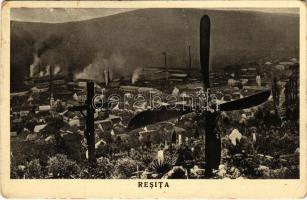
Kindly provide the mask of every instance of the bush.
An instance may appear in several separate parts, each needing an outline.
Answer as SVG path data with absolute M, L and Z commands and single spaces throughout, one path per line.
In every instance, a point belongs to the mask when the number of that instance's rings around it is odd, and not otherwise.
M 171 170 L 174 165 L 175 165 L 177 158 L 176 156 L 172 155 L 166 154 L 164 160 L 162 162 L 157 160 L 158 159 L 153 160 L 151 164 L 150 165 L 150 169 L 154 171 L 156 173 L 160 175 L 158 176 L 162 176 L 170 170 Z
M 112 171 L 113 173 L 114 166 L 110 161 L 109 159 L 104 157 L 101 157 L 97 159 L 97 166 L 95 170 L 97 172 L 95 173 L 97 178 L 110 178 L 112 175 Z
M 168 172 L 164 177 L 168 179 L 186 179 L 187 177 L 185 169 L 182 167 L 173 167 L 173 169 Z
M 26 170 L 25 171 L 26 167 L 24 165 L 20 165 L 16 166 L 17 165 L 11 165 L 11 168 L 10 173 L 11 179 L 20 179 L 25 178 Z
M 143 155 L 141 159 L 140 159 L 146 167 L 147 166 L 148 166 L 153 160 L 152 156 L 150 154 L 147 154 Z
M 42 173 L 42 167 L 39 161 L 39 159 L 35 159 L 28 162 L 27 161 L 26 168 L 26 178 L 41 178 L 43 174 Z
M 137 165 L 140 164 L 136 162 L 138 161 L 133 160 L 130 158 L 123 158 L 118 160 L 116 165 L 115 166 L 114 176 L 117 178 L 123 179 L 127 178 L 131 178 L 137 170 Z
M 49 158 L 47 167 L 49 171 L 50 174 L 55 178 L 79 178 L 80 176 L 80 168 L 75 161 L 68 159 L 66 155 L 60 154 L 56 154 L 56 156 L 52 157 Z

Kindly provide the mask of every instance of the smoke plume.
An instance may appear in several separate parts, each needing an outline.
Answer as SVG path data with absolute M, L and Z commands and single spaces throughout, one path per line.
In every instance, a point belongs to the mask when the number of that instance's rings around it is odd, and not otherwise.
M 41 42 L 36 43 L 35 50 L 36 48 L 36 52 L 38 55 L 38 57 L 42 57 L 40 56 L 46 51 L 50 49 L 53 49 L 57 47 L 61 44 L 62 40 L 63 39 L 59 36 L 55 35 L 50 35 L 50 36 L 46 38 L 46 39 Z
M 91 64 L 84 68 L 82 72 L 78 73 L 75 74 L 75 78 L 78 79 L 89 79 L 101 82 L 106 80 L 105 76 L 105 72 L 109 71 L 109 74 L 110 80 L 117 78 L 123 75 L 125 75 L 125 59 L 121 52 L 115 52 L 111 54 L 109 58 L 106 58 L 104 54 L 102 52 L 98 52 L 100 53 L 97 53 L 95 58 Z
M 61 68 L 60 65 L 55 65 L 54 67 L 53 74 L 55 75 L 60 73 L 61 72 Z
M 39 72 L 39 67 L 38 67 L 40 64 L 40 59 L 37 53 L 33 53 L 33 62 L 30 66 L 30 75 L 28 76 L 33 77 L 38 76 Z
M 46 69 L 44 76 L 49 76 L 50 74 L 50 69 L 51 69 L 49 64 L 48 66 L 47 64 Z
M 44 69 L 40 69 L 41 61 L 41 57 L 47 50 L 56 48 L 57 47 L 61 44 L 62 40 L 61 37 L 60 37 L 56 35 L 51 35 L 41 42 L 36 42 L 34 47 L 35 51 L 33 54 L 33 62 L 30 66 L 30 77 L 34 77 L 37 76 L 41 77 L 47 74 L 48 74 L 48 72 L 44 73 Z M 47 65 L 45 68 L 46 68 L 46 72 L 50 70 L 50 66 Z
M 142 68 L 136 68 L 133 73 L 132 75 L 131 82 L 133 84 L 134 84 L 139 80 L 142 70 Z

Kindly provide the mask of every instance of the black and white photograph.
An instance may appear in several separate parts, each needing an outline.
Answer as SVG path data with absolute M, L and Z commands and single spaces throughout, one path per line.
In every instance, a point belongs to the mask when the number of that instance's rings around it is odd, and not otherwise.
M 10 179 L 186 179 L 264 179 L 300 179 L 300 82 L 300 9 L 295 7 L 197 8 L 123 8 L 33 8 L 23 7 L 10 9 L 10 67 L 10 114 L 9 127 Z M 147 187 L 148 182 L 139 181 L 137 187 Z M 167 182 L 152 182 L 170 188 Z

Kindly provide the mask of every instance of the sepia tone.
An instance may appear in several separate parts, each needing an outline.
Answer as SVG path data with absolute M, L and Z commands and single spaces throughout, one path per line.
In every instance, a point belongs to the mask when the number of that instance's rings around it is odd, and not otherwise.
M 106 16 L 78 21 L 56 23 L 65 15 L 76 12 L 91 13 L 90 9 L 77 10 L 71 9 L 34 9 L 18 8 L 12 10 L 11 37 L 11 178 L 210 178 L 299 178 L 299 91 L 299 18 L 297 9 L 280 10 L 213 10 L 191 9 L 106 9 Z M 193 103 L 192 96 L 198 98 L 205 93 L 216 95 L 215 103 L 210 96 L 207 102 Z M 22 13 L 30 18 L 49 22 L 22 22 Z M 95 96 L 100 95 L 101 105 L 91 105 Z M 212 108 L 220 103 L 218 111 L 204 110 L 204 106 Z M 123 96 L 125 101 L 110 99 L 112 95 Z M 179 106 L 174 110 L 167 109 L 169 105 Z M 94 9 L 100 13 L 104 13 L 104 9 Z M 159 100 L 147 99 L 150 95 Z M 160 104 L 156 110 L 153 103 Z M 18 20 L 14 22 L 14 16 L 19 16 Z M 179 98 L 170 102 L 168 98 Z M 289 27 L 285 32 L 283 27 Z

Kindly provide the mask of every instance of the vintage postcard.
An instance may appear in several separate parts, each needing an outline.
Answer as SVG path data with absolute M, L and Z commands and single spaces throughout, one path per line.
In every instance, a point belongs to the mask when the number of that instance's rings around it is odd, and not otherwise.
M 9 1 L 2 4 L 1 59 L 1 146 L 1 194 L 8 198 L 186 198 L 306 198 L 306 8 L 304 3 L 299 1 L 186 1 Z

